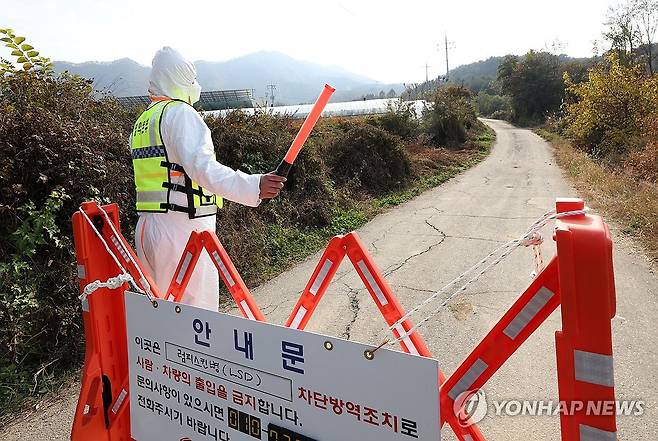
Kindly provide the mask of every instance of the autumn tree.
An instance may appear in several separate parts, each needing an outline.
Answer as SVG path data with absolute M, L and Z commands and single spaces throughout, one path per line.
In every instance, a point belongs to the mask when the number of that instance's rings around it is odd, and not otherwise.
M 646 143 L 649 133 L 647 129 L 656 118 L 656 109 L 658 109 L 658 76 L 647 77 L 642 66 L 625 66 L 620 60 L 618 54 L 614 53 L 608 55 L 605 63 L 600 63 L 590 70 L 588 81 L 577 84 L 573 83 L 568 74 L 565 75 L 568 97 L 567 102 L 564 107 L 566 133 L 576 145 L 586 151 L 594 157 L 601 158 L 614 162 L 631 151 L 642 148 Z

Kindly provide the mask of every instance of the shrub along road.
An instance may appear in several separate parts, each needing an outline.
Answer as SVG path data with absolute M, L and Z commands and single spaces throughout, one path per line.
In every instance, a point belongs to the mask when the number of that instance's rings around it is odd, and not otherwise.
M 479 260 L 500 244 L 519 235 L 538 217 L 553 206 L 555 197 L 575 195 L 555 164 L 548 144 L 528 130 L 518 129 L 500 121 L 487 121 L 497 131 L 497 142 L 490 156 L 479 165 L 447 183 L 379 216 L 358 231 L 404 306 L 409 309 Z M 651 322 L 657 314 L 658 279 L 654 268 L 632 242 L 619 236 L 613 226 L 618 307 L 614 322 L 615 377 L 618 399 L 645 400 L 646 409 L 643 417 L 619 417 L 619 440 L 652 440 L 658 437 L 657 403 L 658 399 L 658 374 L 654 368 L 657 364 L 658 330 Z M 458 297 L 420 331 L 445 372 L 450 374 L 529 282 L 532 268 L 531 250 L 520 249 L 463 294 Z M 559 417 L 493 417 L 493 400 L 557 400 L 553 333 L 559 326 L 559 315 L 555 312 L 486 386 L 490 414 L 479 424 L 488 439 L 514 439 L 527 432 L 529 439 L 559 440 Z M 309 325 L 310 330 L 363 342 L 378 343 L 386 336 L 384 323 L 353 269 L 345 262 Z M 317 254 L 255 290 L 254 295 L 270 322 L 283 324 L 319 258 Z M 75 390 L 69 394 L 36 415 L 14 423 L 0 434 L 2 440 L 67 440 L 75 399 Z M 546 259 L 555 251 L 549 238 L 543 248 Z M 454 439 L 448 428 L 443 431 L 445 439 Z M 550 238 L 550 225 L 543 235 Z

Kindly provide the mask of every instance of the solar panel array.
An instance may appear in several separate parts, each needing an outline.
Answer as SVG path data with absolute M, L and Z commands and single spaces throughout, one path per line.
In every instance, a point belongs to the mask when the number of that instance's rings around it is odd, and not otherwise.
M 232 90 L 227 90 L 205 91 L 201 91 L 200 101 L 195 105 L 205 110 L 219 110 L 241 108 L 247 108 L 254 107 L 253 89 L 236 89 Z M 128 97 L 117 97 L 117 101 L 122 105 L 126 107 L 137 107 L 149 105 L 150 101 L 149 96 L 130 96 Z
M 144 106 L 149 104 L 150 100 L 148 96 L 130 96 L 126 97 L 117 97 L 117 101 L 123 106 L 128 107 L 135 107 Z

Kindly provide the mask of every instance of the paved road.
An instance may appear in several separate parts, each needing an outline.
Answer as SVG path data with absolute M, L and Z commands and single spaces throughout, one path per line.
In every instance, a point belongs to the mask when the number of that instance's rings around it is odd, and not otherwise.
M 490 157 L 477 167 L 397 208 L 384 213 L 358 231 L 404 306 L 408 309 L 459 274 L 500 244 L 519 235 L 535 219 L 553 206 L 555 197 L 575 195 L 554 163 L 550 147 L 533 133 L 498 121 L 486 121 L 497 131 L 498 139 Z M 618 420 L 620 440 L 658 440 L 658 328 L 653 320 L 658 314 L 658 280 L 655 270 L 630 241 L 619 237 L 613 225 L 618 306 L 614 327 L 615 371 L 617 394 L 620 399 L 645 400 L 647 409 L 642 417 L 622 417 Z M 532 265 L 530 250 L 520 249 L 469 291 L 458 297 L 422 330 L 422 334 L 444 371 L 451 373 L 472 347 L 489 329 L 529 282 Z M 488 401 L 508 399 L 557 399 L 553 332 L 560 327 L 557 311 L 519 350 L 486 386 Z M 364 287 L 348 263 L 344 263 L 309 325 L 310 330 L 363 342 L 378 343 L 386 336 L 384 324 Z M 283 324 L 319 258 L 315 255 L 253 292 L 270 321 Z M 35 417 L 17 423 L 0 436 L 4 440 L 66 440 L 75 399 L 65 395 L 63 400 Z M 490 440 L 514 440 L 524 437 L 540 440 L 559 440 L 559 418 L 555 417 L 494 416 L 490 414 L 479 425 Z M 443 431 L 443 439 L 455 439 L 447 426 Z M 544 250 L 547 257 L 554 252 L 549 242 Z

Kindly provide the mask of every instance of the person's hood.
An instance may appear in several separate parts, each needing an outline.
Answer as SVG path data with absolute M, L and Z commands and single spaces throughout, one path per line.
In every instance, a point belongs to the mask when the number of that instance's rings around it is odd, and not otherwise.
M 152 62 L 152 67 L 149 79 L 149 87 L 148 91 L 151 96 L 158 97 L 166 97 L 174 99 L 182 100 L 191 104 L 196 103 L 200 97 L 201 87 L 196 80 L 197 74 L 194 64 L 185 59 L 180 53 L 170 47 L 164 47 L 157 51 Z

